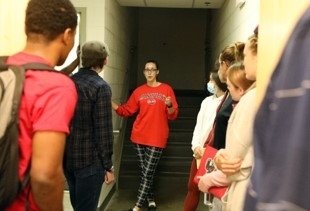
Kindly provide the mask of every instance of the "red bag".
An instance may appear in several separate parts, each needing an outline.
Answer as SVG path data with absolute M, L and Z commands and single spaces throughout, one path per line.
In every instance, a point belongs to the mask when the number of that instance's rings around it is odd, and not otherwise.
M 196 174 L 194 178 L 194 183 L 198 184 L 199 180 L 198 176 L 199 177 L 203 176 L 205 173 L 209 173 L 213 171 L 214 171 L 215 168 L 213 159 L 217 152 L 218 151 L 214 148 L 208 145 L 207 144 L 203 155 L 201 159 L 199 167 Z M 209 188 L 208 192 L 214 196 L 215 197 L 221 199 L 222 197 L 225 193 L 228 187 L 227 186 L 219 187 L 214 186 L 214 187 Z

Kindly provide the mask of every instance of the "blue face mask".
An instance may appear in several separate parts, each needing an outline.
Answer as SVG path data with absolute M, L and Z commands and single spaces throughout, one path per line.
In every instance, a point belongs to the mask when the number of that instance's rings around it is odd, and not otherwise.
M 208 82 L 207 85 L 207 89 L 211 94 L 215 94 L 215 84 L 211 82 Z

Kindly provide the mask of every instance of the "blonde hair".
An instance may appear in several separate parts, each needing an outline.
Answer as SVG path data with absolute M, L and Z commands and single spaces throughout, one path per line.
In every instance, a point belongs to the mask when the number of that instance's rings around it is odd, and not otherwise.
M 245 43 L 241 42 L 236 42 L 234 43 L 229 45 L 224 48 L 221 53 L 219 57 L 220 61 L 223 62 L 228 62 L 228 66 L 232 65 L 233 63 L 243 61 L 244 55 L 243 56 L 243 52 L 245 45 Z
M 250 44 L 250 48 L 252 52 L 252 53 L 256 55 L 257 53 L 258 36 L 258 26 L 257 26 L 254 31 L 253 35 L 251 35 L 248 39 L 248 40 Z
M 239 62 L 232 65 L 228 68 L 227 77 L 232 84 L 235 88 L 240 88 L 244 90 L 246 90 L 252 85 L 254 81 L 248 80 L 246 77 L 246 76 L 244 69 L 244 64 Z

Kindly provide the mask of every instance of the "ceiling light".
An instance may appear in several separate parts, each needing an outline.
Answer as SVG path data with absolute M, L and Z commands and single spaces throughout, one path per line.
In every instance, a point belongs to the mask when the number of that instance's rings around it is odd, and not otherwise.
M 203 3 L 207 6 L 210 6 L 211 4 L 211 2 L 205 2 Z

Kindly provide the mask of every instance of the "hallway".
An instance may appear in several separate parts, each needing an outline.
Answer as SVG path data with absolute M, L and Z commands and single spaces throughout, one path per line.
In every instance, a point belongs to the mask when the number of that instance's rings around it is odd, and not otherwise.
M 166 186 L 160 189 L 156 189 L 156 201 L 158 206 L 157 211 L 182 211 L 185 197 L 186 193 L 186 181 L 181 178 L 175 178 L 170 180 L 170 187 Z M 102 211 L 123 211 L 127 210 L 133 206 L 136 200 L 136 191 L 132 189 L 122 189 L 120 190 L 116 190 L 110 201 L 105 209 L 102 209 Z M 69 192 L 65 190 L 64 195 L 64 211 L 73 211 L 70 201 L 69 196 Z M 201 199 L 197 211 L 208 211 L 207 207 L 203 203 L 203 195 L 201 195 Z M 142 209 L 146 210 L 146 206 Z
M 186 188 L 186 181 L 182 178 L 174 178 L 170 180 L 170 187 L 166 186 L 156 190 L 155 193 L 156 195 L 157 211 L 183 211 L 183 204 L 187 189 Z M 105 211 L 123 211 L 132 208 L 136 200 L 136 190 L 128 189 L 122 189 L 117 191 L 116 191 L 108 205 Z M 203 195 L 201 195 L 200 203 L 197 211 L 208 211 L 207 207 L 202 203 Z M 145 206 L 142 210 L 148 210 Z
M 192 156 L 192 152 L 190 149 L 190 142 L 192 135 L 192 131 L 196 121 L 196 116 L 200 107 L 200 104 L 204 97 L 204 93 L 195 91 L 175 90 L 176 96 L 178 100 L 179 108 L 179 116 L 177 120 L 170 122 L 170 134 L 167 148 L 165 149 L 157 170 L 154 181 L 155 195 L 155 200 L 159 211 L 171 210 L 176 211 L 183 210 L 184 201 L 187 191 L 187 187 L 188 173 Z M 138 171 L 139 173 L 135 152 L 132 147 L 132 143 L 128 141 L 130 138 L 131 130 L 134 118 L 130 118 L 128 122 L 127 130 L 124 142 L 123 151 L 118 184 L 118 188 L 104 211 L 119 211 L 131 209 L 136 201 L 137 190 L 139 184 Z M 197 211 L 207 210 L 201 201 L 201 204 Z

